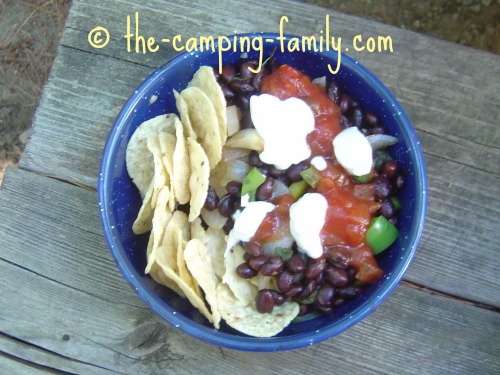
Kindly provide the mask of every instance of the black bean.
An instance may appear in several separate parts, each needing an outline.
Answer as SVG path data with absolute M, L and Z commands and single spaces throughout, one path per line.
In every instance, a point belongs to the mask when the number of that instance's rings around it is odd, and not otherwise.
M 260 201 L 265 201 L 269 200 L 272 196 L 273 189 L 274 185 L 274 179 L 271 177 L 267 177 L 263 183 L 259 187 L 256 192 L 256 199 Z
M 240 197 L 235 196 L 231 195 L 230 204 L 231 209 L 231 213 L 233 213 L 241 207 L 241 201 Z
M 284 293 L 288 292 L 292 287 L 293 281 L 293 276 L 289 271 L 285 270 L 278 276 L 277 281 L 277 286 L 279 290 L 280 291 Z
M 242 117 L 240 124 L 241 129 L 247 129 L 255 127 L 254 126 L 251 117 L 250 112 L 247 111 Z
M 227 83 L 223 82 L 222 82 L 219 84 L 226 100 L 231 99 L 235 97 L 235 93 L 231 90 Z
M 306 161 L 302 161 L 302 162 L 295 164 L 291 165 L 286 171 L 286 175 L 290 182 L 297 182 L 302 180 L 302 176 L 300 175 L 300 171 L 301 172 L 308 168 L 308 162 Z
M 243 95 L 239 95 L 235 97 L 235 102 L 239 109 L 244 112 L 248 112 L 248 116 L 246 117 L 250 117 L 249 112 L 249 105 L 250 97 L 248 96 Z M 250 125 L 248 123 L 244 125 L 246 126 Z
M 271 256 L 266 263 L 265 263 L 260 267 L 259 272 L 264 276 L 271 276 L 280 274 L 283 270 L 284 266 L 284 263 L 281 257 L 273 256 Z
M 252 278 L 257 275 L 257 271 L 250 267 L 249 262 L 245 262 L 236 267 L 236 273 L 239 277 L 243 278 L 248 279 Z
M 272 312 L 273 309 L 275 304 L 272 291 L 269 289 L 263 289 L 258 291 L 256 298 L 256 309 L 261 313 L 268 313 Z
M 297 283 L 295 284 L 293 284 L 291 288 L 285 293 L 284 292 L 285 297 L 289 297 L 288 298 L 296 296 L 302 292 L 303 291 L 303 287 L 301 284 Z
M 237 181 L 229 181 L 226 185 L 226 190 L 231 196 L 236 197 L 241 197 L 241 193 L 242 183 Z
M 348 111 L 349 107 L 350 101 L 349 97 L 345 94 L 342 94 L 340 98 L 340 101 L 339 106 L 342 114 L 346 113 Z
M 260 91 L 260 89 L 263 77 L 266 75 L 266 71 L 265 69 L 261 69 L 258 73 L 256 73 L 252 79 L 252 83 L 256 90 L 259 91 Z
M 381 206 L 379 210 L 380 214 L 383 215 L 386 219 L 390 219 L 391 218 L 395 215 L 396 211 L 392 202 L 390 199 L 385 199 L 381 202 Z
M 338 288 L 336 292 L 338 296 L 347 299 L 352 299 L 356 297 L 361 293 L 362 289 L 358 286 L 345 286 L 347 287 Z
M 240 72 L 240 77 L 243 79 L 249 79 L 254 76 L 255 72 L 254 74 L 250 69 L 250 68 L 255 71 L 256 69 L 256 65 L 258 64 L 254 64 L 250 61 L 247 61 L 242 64 L 241 63 Z
M 328 96 L 332 101 L 338 105 L 340 102 L 340 97 L 341 95 L 340 88 L 336 82 L 332 80 L 327 80 L 326 85 L 326 91 Z
M 335 293 L 335 289 L 332 285 L 327 282 L 326 282 L 319 288 L 317 297 L 317 301 L 320 305 L 327 306 L 331 305 L 333 297 L 334 297 Z
M 309 280 L 304 284 L 302 292 L 298 295 L 299 300 L 300 299 L 303 300 L 309 297 L 315 290 L 317 286 L 317 284 L 315 280 Z
M 361 126 L 363 119 L 363 114 L 362 110 L 358 107 L 352 107 L 350 111 L 350 116 L 351 122 L 354 126 L 359 127 Z
M 236 72 L 235 68 L 231 65 L 223 65 L 222 68 L 220 78 L 227 83 L 228 83 L 236 76 Z
M 245 95 L 252 94 L 255 90 L 254 86 L 250 83 L 242 80 L 238 80 L 237 79 L 233 80 L 229 83 L 230 87 L 236 94 Z
M 269 258 L 270 257 L 264 254 L 262 254 L 252 259 L 250 259 L 249 264 L 254 270 L 259 271 L 263 264 L 265 264 L 268 260 Z
M 344 129 L 350 127 L 351 125 L 347 117 L 343 115 L 341 115 L 340 118 L 340 124 Z
M 347 269 L 338 268 L 331 266 L 325 270 L 325 276 L 327 280 L 328 280 L 330 284 L 337 287 L 346 285 L 349 281 L 349 276 L 346 270 Z
M 388 178 L 380 176 L 375 179 L 374 184 L 374 195 L 377 200 L 382 200 L 386 198 L 390 195 L 392 188 L 391 182 Z
M 390 160 L 386 162 L 385 162 L 382 167 L 382 174 L 387 177 L 393 177 L 396 173 L 398 169 L 398 166 L 396 161 L 394 160 Z
M 258 152 L 254 150 L 252 150 L 249 155 L 249 163 L 251 166 L 259 168 L 263 166 L 264 164 L 260 159 Z
M 234 220 L 230 216 L 224 225 L 222 229 L 227 235 L 231 231 L 234 226 Z
M 217 209 L 219 200 L 217 194 L 213 188 L 214 187 L 209 186 L 206 199 L 204 206 L 207 210 L 212 211 L 216 209 Z
M 232 198 L 230 194 L 226 194 L 219 199 L 218 205 L 218 209 L 220 214 L 225 217 L 230 217 L 232 213 Z
M 299 254 L 295 254 L 289 259 L 284 263 L 286 267 L 292 274 L 296 274 L 304 271 L 306 267 L 306 265 L 304 260 Z
M 376 125 L 377 125 L 378 120 L 376 116 L 373 112 L 366 112 L 363 117 L 366 124 L 372 127 L 373 127 Z
M 262 250 L 261 246 L 257 242 L 249 241 L 250 242 L 245 242 L 244 241 L 243 246 L 247 253 L 251 254 L 252 257 L 257 257 L 262 254 Z
M 271 290 L 272 296 L 273 296 L 273 300 L 276 306 L 280 306 L 284 304 L 285 300 L 285 297 L 280 293 L 274 290 Z
M 284 172 L 284 171 L 277 168 L 272 165 L 267 165 L 270 176 L 271 176 L 275 178 L 279 178 Z
M 316 279 L 319 275 L 322 271 L 323 272 L 326 267 L 326 263 L 325 259 L 314 259 L 309 262 L 309 263 L 304 273 L 304 276 L 308 279 Z
M 339 268 L 347 268 L 349 265 L 349 257 L 343 253 L 342 249 L 344 248 L 341 246 L 330 246 L 325 249 L 326 255 L 329 262 L 333 265 Z

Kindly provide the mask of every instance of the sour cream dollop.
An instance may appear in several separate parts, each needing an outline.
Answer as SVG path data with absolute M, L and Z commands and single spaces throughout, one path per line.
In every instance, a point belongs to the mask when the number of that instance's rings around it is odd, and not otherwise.
M 328 205 L 326 198 L 322 195 L 318 193 L 305 193 L 298 201 L 291 205 L 290 210 L 290 227 L 291 233 L 297 244 L 300 251 L 305 253 L 311 258 L 318 258 L 323 254 L 323 250 L 321 242 L 320 233 L 324 225 L 326 213 Z
M 357 127 L 353 126 L 345 129 L 336 136 L 333 141 L 334 154 L 338 162 L 346 169 L 349 174 L 356 176 L 362 176 L 370 173 L 373 161 L 373 151 L 367 139 L 366 138 Z
M 297 98 L 290 98 L 282 101 L 278 97 L 267 94 L 255 95 L 250 98 L 250 112 L 253 124 L 258 133 L 264 140 L 264 149 L 260 154 L 260 159 L 265 163 L 274 165 L 277 168 L 283 170 L 310 157 L 311 152 L 306 139 L 307 135 L 314 130 L 315 120 L 313 112 L 306 102 Z
M 231 249 L 239 242 L 242 241 L 246 242 L 250 240 L 254 235 L 267 214 L 275 208 L 275 205 L 269 202 L 263 201 L 257 201 L 253 202 L 249 202 L 246 206 L 235 218 L 235 222 L 233 228 L 230 232 L 227 239 L 227 244 L 225 252 L 225 257 Z

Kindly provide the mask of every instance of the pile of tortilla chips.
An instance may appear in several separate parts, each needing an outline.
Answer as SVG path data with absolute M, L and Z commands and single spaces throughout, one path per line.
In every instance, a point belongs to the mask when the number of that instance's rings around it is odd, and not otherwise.
M 244 169 L 231 167 L 238 164 L 237 157 L 248 153 L 241 139 L 241 132 L 235 134 L 238 141 L 229 149 L 223 146 L 230 142 L 234 131 L 228 129 L 227 119 L 231 112 L 227 109 L 224 96 L 211 67 L 203 66 L 194 75 L 187 88 L 180 92 L 174 92 L 179 115 L 172 113 L 158 116 L 141 124 L 132 135 L 127 148 L 126 159 L 128 173 L 139 190 L 143 200 L 142 206 L 132 227 L 134 233 L 139 234 L 150 232 L 147 254 L 146 272 L 157 282 L 166 286 L 185 298 L 218 329 L 222 318 L 229 326 L 249 335 L 259 337 L 268 337 L 276 335 L 296 317 L 299 311 L 299 305 L 290 301 L 275 307 L 271 313 L 261 314 L 256 310 L 255 299 L 258 289 L 275 288 L 274 278 L 259 275 L 249 280 L 239 278 L 235 272 L 236 267 L 243 262 L 244 249 L 236 245 L 225 258 L 226 236 L 222 228 L 226 220 L 215 211 L 211 212 L 203 208 L 209 187 L 216 180 L 216 190 L 222 191 L 227 181 L 221 178 L 229 170 L 234 169 L 244 173 Z M 189 208 L 189 213 L 179 210 L 179 204 Z

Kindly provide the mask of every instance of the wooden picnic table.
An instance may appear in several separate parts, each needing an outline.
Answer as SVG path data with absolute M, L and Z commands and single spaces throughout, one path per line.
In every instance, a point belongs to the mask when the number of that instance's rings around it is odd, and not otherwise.
M 33 133 L 18 168 L 9 168 L 0 191 L 0 374 L 76 373 L 83 374 L 227 374 L 243 373 L 302 374 L 338 373 L 369 374 L 387 373 L 396 374 L 435 373 L 500 374 L 500 107 L 500 56 L 424 36 L 416 33 L 294 1 L 280 0 L 270 2 L 248 1 L 130 1 L 74 0 L 48 83 L 35 116 Z M 374 72 L 390 88 L 406 110 L 417 131 L 425 155 L 429 181 L 428 216 L 418 252 L 403 281 L 383 305 L 356 326 L 334 338 L 308 348 L 278 353 L 249 353 L 215 347 L 176 330 L 153 313 L 124 280 L 108 250 L 101 230 L 96 193 L 98 165 L 108 132 L 126 99 L 148 75 L 177 53 L 164 45 L 155 53 L 126 52 L 126 16 L 140 15 L 140 35 L 158 40 L 180 34 L 183 38 L 257 31 L 279 32 L 279 19 L 286 14 L 285 34 L 314 35 L 325 29 L 325 16 L 330 15 L 330 34 L 342 38 L 345 47 L 360 33 L 363 37 L 392 36 L 393 52 L 351 52 L 347 53 Z M 109 30 L 110 40 L 104 48 L 93 48 L 88 41 L 88 33 L 99 25 Z

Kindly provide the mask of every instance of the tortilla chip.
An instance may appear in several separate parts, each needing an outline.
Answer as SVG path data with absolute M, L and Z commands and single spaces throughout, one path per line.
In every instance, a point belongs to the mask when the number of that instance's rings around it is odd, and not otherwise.
M 163 285 L 167 287 L 176 293 L 181 297 L 186 298 L 186 296 L 182 289 L 179 287 L 175 281 L 171 279 L 164 273 L 162 268 L 158 264 L 155 260 L 151 268 L 149 273 L 153 280 L 159 284 Z M 159 247 L 157 250 L 157 253 L 162 254 L 163 252 L 163 247 Z
M 176 106 L 179 113 L 182 124 L 184 129 L 184 133 L 186 137 L 191 137 L 196 139 L 196 134 L 192 126 L 189 116 L 189 112 L 188 105 L 184 98 L 176 91 L 174 89 L 174 95 L 176 102 Z
M 197 239 L 191 239 L 187 244 L 184 253 L 184 255 L 187 267 L 192 275 L 204 292 L 206 301 L 210 306 L 212 313 L 214 327 L 218 329 L 221 318 L 217 305 L 217 301 L 216 288 L 220 281 L 215 274 L 208 251 L 203 243 Z
M 167 173 L 169 176 L 170 184 L 172 184 L 173 177 L 174 173 L 173 168 L 173 156 L 175 148 L 176 143 L 176 139 L 175 135 L 164 132 L 159 132 L 158 137 L 162 158 L 163 163 Z M 169 201 L 169 207 L 172 212 L 175 208 L 176 200 L 175 195 L 172 188 Z
M 158 256 L 157 262 L 159 266 L 162 270 L 165 275 L 177 284 L 182 291 L 193 306 L 199 310 L 211 323 L 213 323 L 213 319 L 212 315 L 205 304 L 202 298 L 183 280 L 175 273 L 175 271 L 166 264 L 161 256 Z M 160 253 L 157 254 L 160 255 Z
M 212 67 L 206 66 L 201 66 L 194 75 L 187 87 L 196 87 L 200 89 L 205 93 L 212 103 L 216 113 L 219 127 L 219 131 L 222 145 L 225 143 L 228 135 L 227 123 L 226 104 L 225 97 L 221 88 L 217 81 Z
M 188 87 L 180 93 L 188 105 L 189 117 L 192 126 L 197 136 L 196 140 L 201 144 L 207 155 L 211 170 L 215 167 L 221 159 L 222 149 L 222 145 L 216 112 L 210 100 L 205 93 L 196 87 Z
M 178 202 L 182 204 L 189 202 L 190 198 L 189 182 L 190 170 L 189 156 L 185 138 L 184 137 L 183 127 L 181 122 L 178 120 L 174 122 L 176 137 L 176 143 L 173 155 L 173 172 L 172 185 L 175 196 Z
M 146 121 L 141 124 L 134 132 L 127 145 L 126 154 L 126 165 L 128 173 L 134 183 L 137 187 L 140 193 L 142 198 L 144 198 L 151 182 L 154 172 L 154 167 L 153 156 L 149 151 L 147 147 L 147 140 L 150 134 L 157 134 L 162 131 L 173 134 L 175 130 L 173 123 L 174 119 L 178 117 L 174 114 L 163 114 Z
M 159 192 L 165 186 L 170 185 L 170 179 L 165 167 L 163 163 L 158 134 L 150 134 L 147 140 L 147 147 L 153 156 L 154 164 L 153 188 L 153 192 L 151 200 L 151 206 L 153 209 L 155 208 Z
M 188 138 L 187 141 L 189 153 L 191 174 L 189 180 L 190 196 L 191 194 L 189 219 L 190 223 L 200 216 L 200 212 L 205 203 L 208 191 L 210 172 L 209 163 L 206 155 L 201 145 L 191 138 Z
M 132 231 L 136 234 L 141 234 L 149 232 L 151 230 L 152 226 L 153 209 L 151 203 L 154 187 L 154 181 L 151 181 L 150 185 L 145 195 L 142 205 L 140 209 L 137 217 L 134 222 L 132 226 Z
M 243 305 L 247 305 L 254 302 L 258 291 L 255 285 L 254 285 L 247 280 L 240 277 L 236 274 L 236 269 L 240 264 L 245 262 L 243 256 L 245 251 L 239 244 L 230 249 L 224 259 L 225 268 L 225 272 L 222 279 L 222 282 L 228 285 L 235 297 Z
M 215 273 L 221 280 L 224 275 L 226 270 L 224 260 L 224 253 L 226 246 L 226 235 L 222 229 L 215 229 L 210 227 L 205 231 L 206 239 L 205 244 L 210 254 Z
M 245 305 L 235 297 L 226 284 L 220 283 L 216 288 L 219 312 L 228 325 L 241 332 L 254 337 L 270 337 L 274 336 L 283 330 L 299 313 L 299 304 L 287 301 L 281 306 L 275 306 L 272 312 L 264 314 L 257 311 L 254 303 Z
M 168 201 L 170 196 L 170 192 L 168 186 L 164 186 L 160 189 L 152 220 L 152 229 L 150 239 L 152 250 L 147 252 L 148 258 L 148 263 L 144 272 L 148 274 L 150 270 L 155 258 L 156 249 L 162 244 L 165 231 L 168 223 L 172 216 L 172 213 L 168 207 Z

